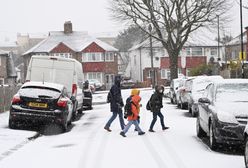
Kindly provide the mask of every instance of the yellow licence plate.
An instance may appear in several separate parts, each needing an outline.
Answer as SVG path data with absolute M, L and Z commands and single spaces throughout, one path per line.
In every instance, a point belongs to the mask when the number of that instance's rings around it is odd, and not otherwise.
M 33 107 L 43 108 L 47 108 L 47 104 L 45 103 L 40 103 L 30 102 L 29 101 L 28 106 Z

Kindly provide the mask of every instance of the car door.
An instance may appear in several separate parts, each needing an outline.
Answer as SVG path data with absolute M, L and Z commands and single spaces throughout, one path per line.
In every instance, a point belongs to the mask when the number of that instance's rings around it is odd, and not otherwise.
M 198 108 L 199 106 L 199 115 L 200 123 L 202 127 L 205 132 L 208 132 L 209 129 L 208 128 L 209 111 L 209 105 L 211 104 L 207 103 L 200 102 Z M 212 92 L 211 94 L 212 90 L 212 84 L 211 84 L 207 86 L 204 92 L 202 97 L 205 98 L 209 99 L 211 103 L 212 97 Z

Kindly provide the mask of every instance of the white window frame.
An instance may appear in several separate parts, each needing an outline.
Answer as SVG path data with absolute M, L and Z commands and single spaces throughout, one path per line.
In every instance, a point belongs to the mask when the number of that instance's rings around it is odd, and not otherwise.
M 191 48 L 191 54 L 192 54 L 192 56 L 203 56 L 203 48 L 200 48 L 200 47 L 194 47 L 194 48 Z M 199 52 L 199 51 L 201 52 L 199 55 L 197 52 Z M 197 53 L 197 54 L 196 53 Z
M 52 56 L 56 56 L 64 58 L 72 58 L 72 53 L 51 53 Z
M 112 52 L 105 52 L 105 61 L 108 62 L 114 62 L 114 55 L 116 55 Z
M 170 70 L 168 69 L 161 69 L 161 79 L 170 79 Z
M 216 57 L 218 55 L 218 51 L 217 48 L 210 48 L 210 55 L 214 57 Z M 212 54 L 212 52 L 215 52 L 215 54 Z
M 103 73 L 101 72 L 88 72 L 86 73 L 85 74 L 85 79 L 87 80 L 92 79 L 96 79 L 100 81 L 101 83 L 103 80 L 102 81 L 103 77 Z
M 103 62 L 104 60 L 104 53 L 100 52 L 88 52 L 86 53 L 82 53 L 82 62 Z

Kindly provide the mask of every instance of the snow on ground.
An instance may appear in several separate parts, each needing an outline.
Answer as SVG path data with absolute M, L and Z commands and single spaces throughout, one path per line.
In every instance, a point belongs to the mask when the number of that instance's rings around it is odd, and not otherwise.
M 19 140 L 20 143 L 27 137 L 34 135 L 35 132 L 29 131 L 11 130 L 7 128 L 7 123 L 8 113 L 0 114 L 0 123 L 0 168 L 7 168 L 21 167 L 30 168 L 53 168 L 57 167 L 62 168 L 128 168 L 146 167 L 159 168 L 239 168 L 245 168 L 244 163 L 243 156 L 235 153 L 227 154 L 223 152 L 215 152 L 210 150 L 201 140 L 196 137 L 195 124 L 195 118 L 188 117 L 186 110 L 178 110 L 175 106 L 170 104 L 168 99 L 164 99 L 164 104 L 163 113 L 165 117 L 165 124 L 171 128 L 163 132 L 158 119 L 154 129 L 156 133 L 147 132 L 150 123 L 152 119 L 152 113 L 145 110 L 145 105 L 153 91 L 150 88 L 141 90 L 142 102 L 143 106 L 141 110 L 141 128 L 147 133 L 141 137 L 131 127 L 125 139 L 119 135 L 120 129 L 118 118 L 111 124 L 112 133 L 106 132 L 103 128 L 105 124 L 111 115 L 109 111 L 109 104 L 105 104 L 107 92 L 99 92 L 93 95 L 93 101 L 96 102 L 92 110 L 85 112 L 81 119 L 73 123 L 71 131 L 63 134 L 47 136 L 44 135 L 23 145 L 10 155 L 6 156 L 2 154 L 12 145 L 17 145 L 12 140 Z M 122 90 L 123 99 L 126 99 L 130 93 L 130 90 Z M 5 136 L 8 139 L 4 140 Z

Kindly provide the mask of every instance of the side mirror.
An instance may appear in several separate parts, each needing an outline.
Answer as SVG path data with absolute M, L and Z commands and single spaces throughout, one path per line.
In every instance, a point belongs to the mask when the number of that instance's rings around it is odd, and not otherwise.
M 198 101 L 199 103 L 203 103 L 210 104 L 210 100 L 207 98 L 199 98 Z

